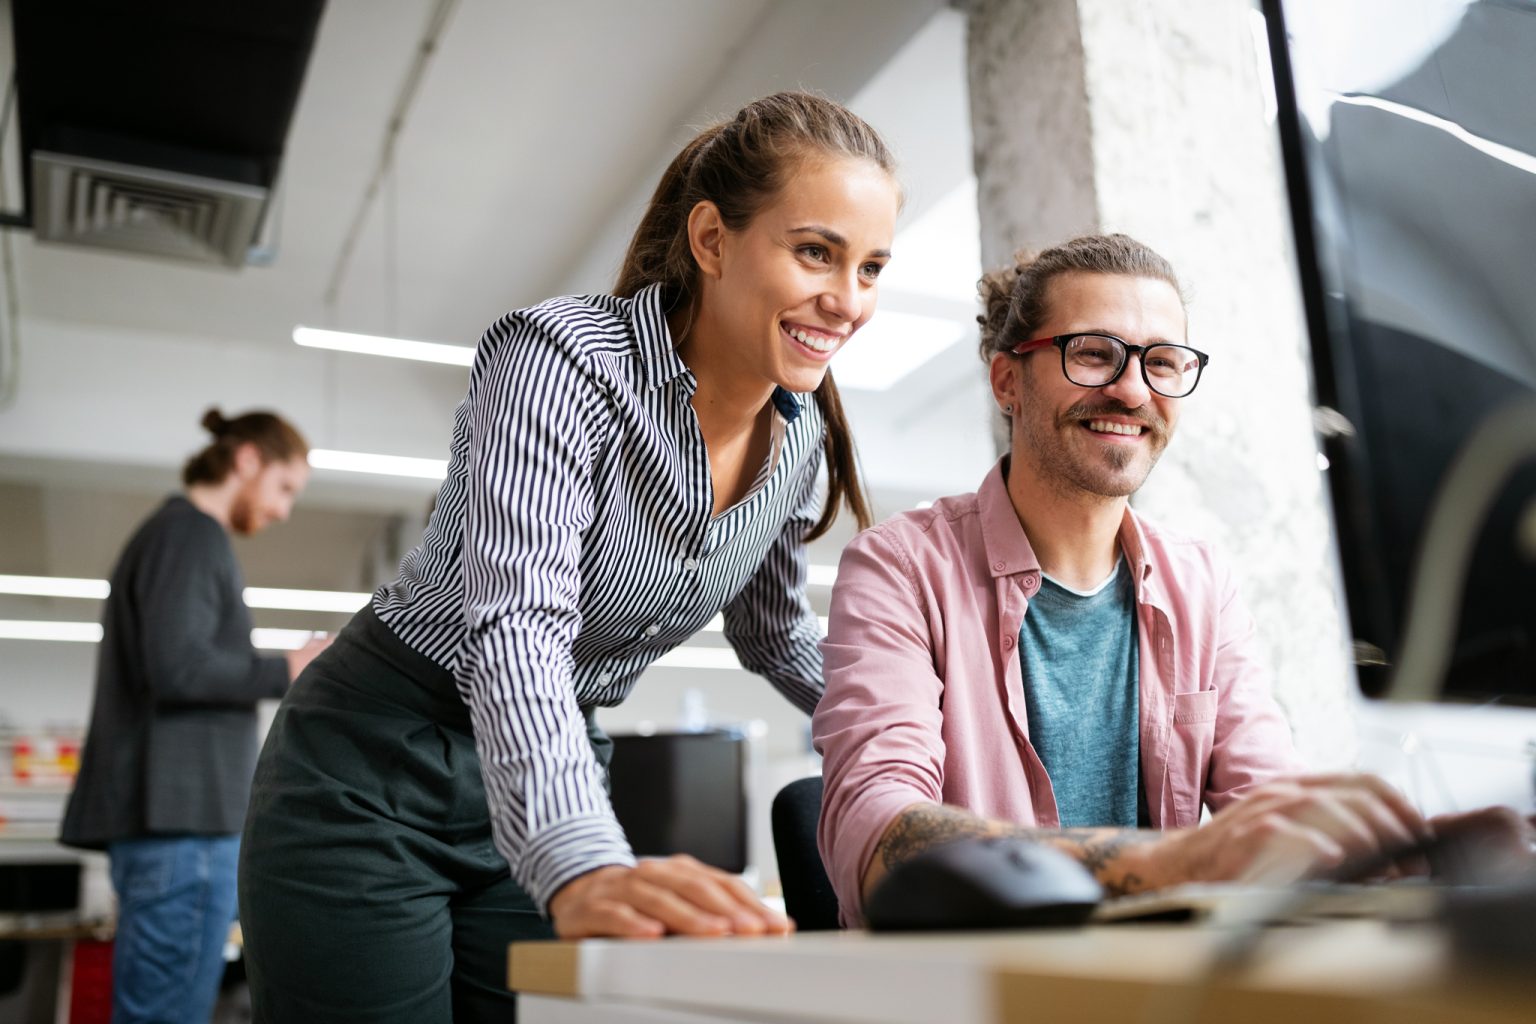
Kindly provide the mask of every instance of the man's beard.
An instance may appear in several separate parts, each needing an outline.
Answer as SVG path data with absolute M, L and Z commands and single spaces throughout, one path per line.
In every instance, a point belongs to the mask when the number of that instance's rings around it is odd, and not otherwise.
M 1138 490 L 1165 448 L 1170 436 L 1168 424 L 1147 406 L 1134 410 L 1113 399 L 1101 402 L 1082 401 L 1056 416 L 1049 429 L 1036 427 L 1042 417 L 1037 398 L 1027 389 L 1021 399 L 1019 415 L 1027 457 L 1038 466 L 1044 480 L 1066 494 L 1074 491 L 1109 499 L 1126 497 Z M 1086 459 L 1075 447 L 1063 443 L 1063 438 L 1082 433 L 1082 423 L 1106 416 L 1129 418 L 1142 426 L 1147 457 L 1144 471 L 1130 476 L 1121 475 L 1140 453 L 1139 449 L 1108 442 L 1098 446 L 1098 451 Z M 1082 435 L 1084 441 L 1092 441 L 1091 436 Z
M 258 532 L 257 515 L 254 501 L 243 491 L 236 494 L 232 503 L 229 516 L 232 531 L 241 536 L 251 536 Z

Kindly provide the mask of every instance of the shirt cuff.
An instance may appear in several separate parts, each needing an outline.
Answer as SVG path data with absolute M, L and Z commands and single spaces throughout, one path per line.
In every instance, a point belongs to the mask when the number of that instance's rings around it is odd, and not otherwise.
M 890 826 L 906 810 L 916 804 L 938 803 L 942 800 L 904 785 L 883 785 L 866 790 L 841 810 L 835 821 L 827 820 L 827 835 L 832 847 L 828 873 L 840 903 L 843 919 L 851 927 L 863 926 L 863 882 L 865 870 L 878 851 L 880 841 Z
M 516 874 L 533 901 L 547 915 L 548 902 L 563 885 L 580 875 L 605 866 L 634 867 L 636 859 L 618 822 L 612 816 L 588 815 L 564 820 L 541 831 L 530 840 L 523 852 Z

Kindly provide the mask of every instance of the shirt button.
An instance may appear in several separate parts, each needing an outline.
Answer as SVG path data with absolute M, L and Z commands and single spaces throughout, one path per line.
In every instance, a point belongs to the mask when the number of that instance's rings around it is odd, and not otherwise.
M 697 568 L 698 564 L 697 560 L 691 557 L 684 559 L 683 566 L 684 570 L 691 572 Z
M 1010 635 L 1005 635 L 1002 639 L 1002 645 L 1005 650 L 1008 650 L 1012 648 L 1014 643 L 1014 638 Z
M 993 562 L 993 569 L 1000 572 L 1006 570 L 1006 563 L 1002 561 Z
M 606 685 L 610 683 L 612 679 L 612 674 L 607 672 L 600 674 L 597 678 L 597 683 L 600 685 Z
M 659 633 L 660 629 L 658 625 L 653 624 L 645 628 L 644 632 L 647 637 L 653 637 Z
M 1031 576 L 1024 581 L 1024 589 L 1032 591 L 1038 586 L 1038 582 L 1035 577 Z

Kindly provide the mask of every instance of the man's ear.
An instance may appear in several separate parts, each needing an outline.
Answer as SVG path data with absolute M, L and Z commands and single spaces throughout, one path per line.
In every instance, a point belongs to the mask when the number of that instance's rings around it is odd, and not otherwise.
M 717 278 L 721 275 L 722 254 L 726 228 L 717 206 L 712 201 L 704 200 L 696 204 L 690 212 L 687 225 L 690 248 L 703 276 Z
M 239 445 L 234 452 L 233 468 L 236 475 L 239 479 L 246 480 L 252 479 L 259 475 L 264 466 L 264 462 L 261 453 L 255 444 L 251 442 L 246 442 Z
M 989 365 L 989 378 L 994 399 L 1000 411 L 1016 404 L 1020 379 L 1023 369 L 1022 360 L 1007 353 L 995 353 L 991 358 Z

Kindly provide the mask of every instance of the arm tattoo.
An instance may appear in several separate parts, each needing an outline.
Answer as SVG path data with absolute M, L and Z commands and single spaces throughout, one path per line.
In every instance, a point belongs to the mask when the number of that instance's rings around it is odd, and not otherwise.
M 922 851 L 956 839 L 1013 836 L 1054 846 L 1075 857 L 1094 875 L 1111 898 L 1142 891 L 1147 887 L 1141 876 L 1118 863 L 1127 849 L 1160 839 L 1158 831 L 1115 828 L 1027 828 L 988 820 L 954 807 L 939 805 L 925 805 L 911 808 L 896 820 L 882 840 L 879 849 L 887 871 Z
M 889 870 L 922 851 L 956 839 L 982 837 L 1001 834 L 996 826 L 986 820 L 954 807 L 939 805 L 924 805 L 908 809 L 892 824 L 879 846 L 885 868 Z

